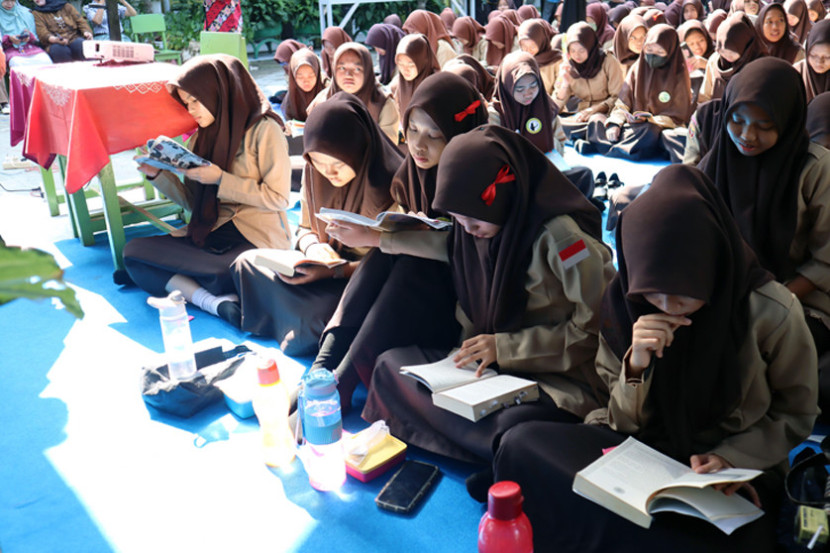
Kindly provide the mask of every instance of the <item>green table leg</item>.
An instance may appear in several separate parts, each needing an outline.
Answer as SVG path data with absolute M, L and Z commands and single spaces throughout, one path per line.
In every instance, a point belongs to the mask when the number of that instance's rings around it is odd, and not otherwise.
M 113 262 L 116 270 L 124 268 L 122 253 L 125 242 L 125 235 L 121 208 L 116 188 L 115 177 L 111 161 L 102 169 L 98 175 L 103 203 L 103 209 Z
M 53 217 L 58 216 L 60 211 L 59 208 L 59 203 L 55 186 L 54 175 L 51 169 L 46 169 L 40 168 L 43 189 L 47 202 L 50 214 Z

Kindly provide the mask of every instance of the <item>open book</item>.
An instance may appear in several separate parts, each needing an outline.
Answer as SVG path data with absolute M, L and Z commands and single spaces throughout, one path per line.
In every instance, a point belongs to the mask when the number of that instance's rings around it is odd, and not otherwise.
M 254 260 L 255 264 L 265 267 L 281 274 L 287 277 L 294 277 L 296 268 L 305 265 L 320 265 L 331 268 L 347 263 L 346 260 L 339 258 L 332 258 L 320 259 L 308 257 L 298 250 L 266 249 L 258 249 Z
M 485 369 L 481 377 L 476 378 L 475 373 L 477 365 L 471 364 L 457 369 L 452 359 L 456 349 L 446 358 L 431 364 L 401 367 L 400 372 L 418 380 L 431 391 L 434 405 L 453 412 L 474 422 L 498 410 L 516 404 L 538 400 L 539 394 L 537 385 L 535 381 L 499 373 L 491 369 Z
M 140 164 L 144 163 L 160 169 L 181 172 L 185 170 L 201 166 L 206 166 L 211 163 L 186 148 L 178 142 L 168 137 L 162 135 L 154 139 L 149 140 L 147 143 L 148 155 L 139 157 L 135 161 Z
M 448 229 L 453 225 L 450 221 L 397 212 L 382 212 L 374 219 L 346 211 L 326 208 L 321 208 L 316 217 L 328 223 L 334 221 L 341 221 L 371 228 L 379 231 L 394 232 L 405 230 L 416 230 L 424 225 L 436 230 Z
M 709 486 L 721 483 L 747 482 L 760 475 L 762 471 L 747 469 L 728 469 L 706 474 L 697 474 L 693 470 L 629 436 L 626 441 L 576 474 L 573 486 L 575 492 L 605 507 L 636 524 L 646 528 L 650 526 L 653 513 L 670 511 L 700 518 L 713 524 L 725 533 L 730 535 L 736 529 L 761 517 L 764 512 L 739 494 L 727 496 Z

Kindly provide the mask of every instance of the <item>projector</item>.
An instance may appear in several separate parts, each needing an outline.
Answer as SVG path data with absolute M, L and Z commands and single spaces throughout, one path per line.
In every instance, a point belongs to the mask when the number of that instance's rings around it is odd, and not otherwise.
M 83 42 L 83 50 L 84 56 L 88 59 L 100 59 L 104 61 L 127 62 L 152 62 L 154 59 L 154 48 L 152 44 L 101 40 L 87 40 Z

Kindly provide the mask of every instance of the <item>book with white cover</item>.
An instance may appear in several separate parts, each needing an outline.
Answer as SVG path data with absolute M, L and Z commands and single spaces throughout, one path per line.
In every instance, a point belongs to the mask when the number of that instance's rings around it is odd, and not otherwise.
M 348 262 L 341 258 L 336 258 L 320 259 L 307 256 L 297 250 L 290 250 L 261 248 L 257 250 L 254 260 L 254 264 L 262 266 L 288 277 L 293 277 L 298 267 L 310 265 L 320 265 L 333 268 Z
M 439 219 L 435 219 L 423 216 L 392 211 L 382 212 L 375 219 L 350 212 L 322 207 L 317 217 L 325 222 L 340 221 L 387 232 L 395 232 L 405 230 L 415 230 L 426 225 L 429 229 L 440 230 L 448 229 L 452 226 L 451 222 Z

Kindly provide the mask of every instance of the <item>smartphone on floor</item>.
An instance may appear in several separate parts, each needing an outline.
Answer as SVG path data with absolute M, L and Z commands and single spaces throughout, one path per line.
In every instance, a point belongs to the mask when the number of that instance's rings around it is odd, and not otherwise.
M 410 513 L 417 507 L 440 476 L 440 471 L 437 466 L 419 461 L 409 460 L 404 463 L 399 470 L 395 473 L 381 490 L 375 499 L 376 504 L 383 509 L 398 513 Z

